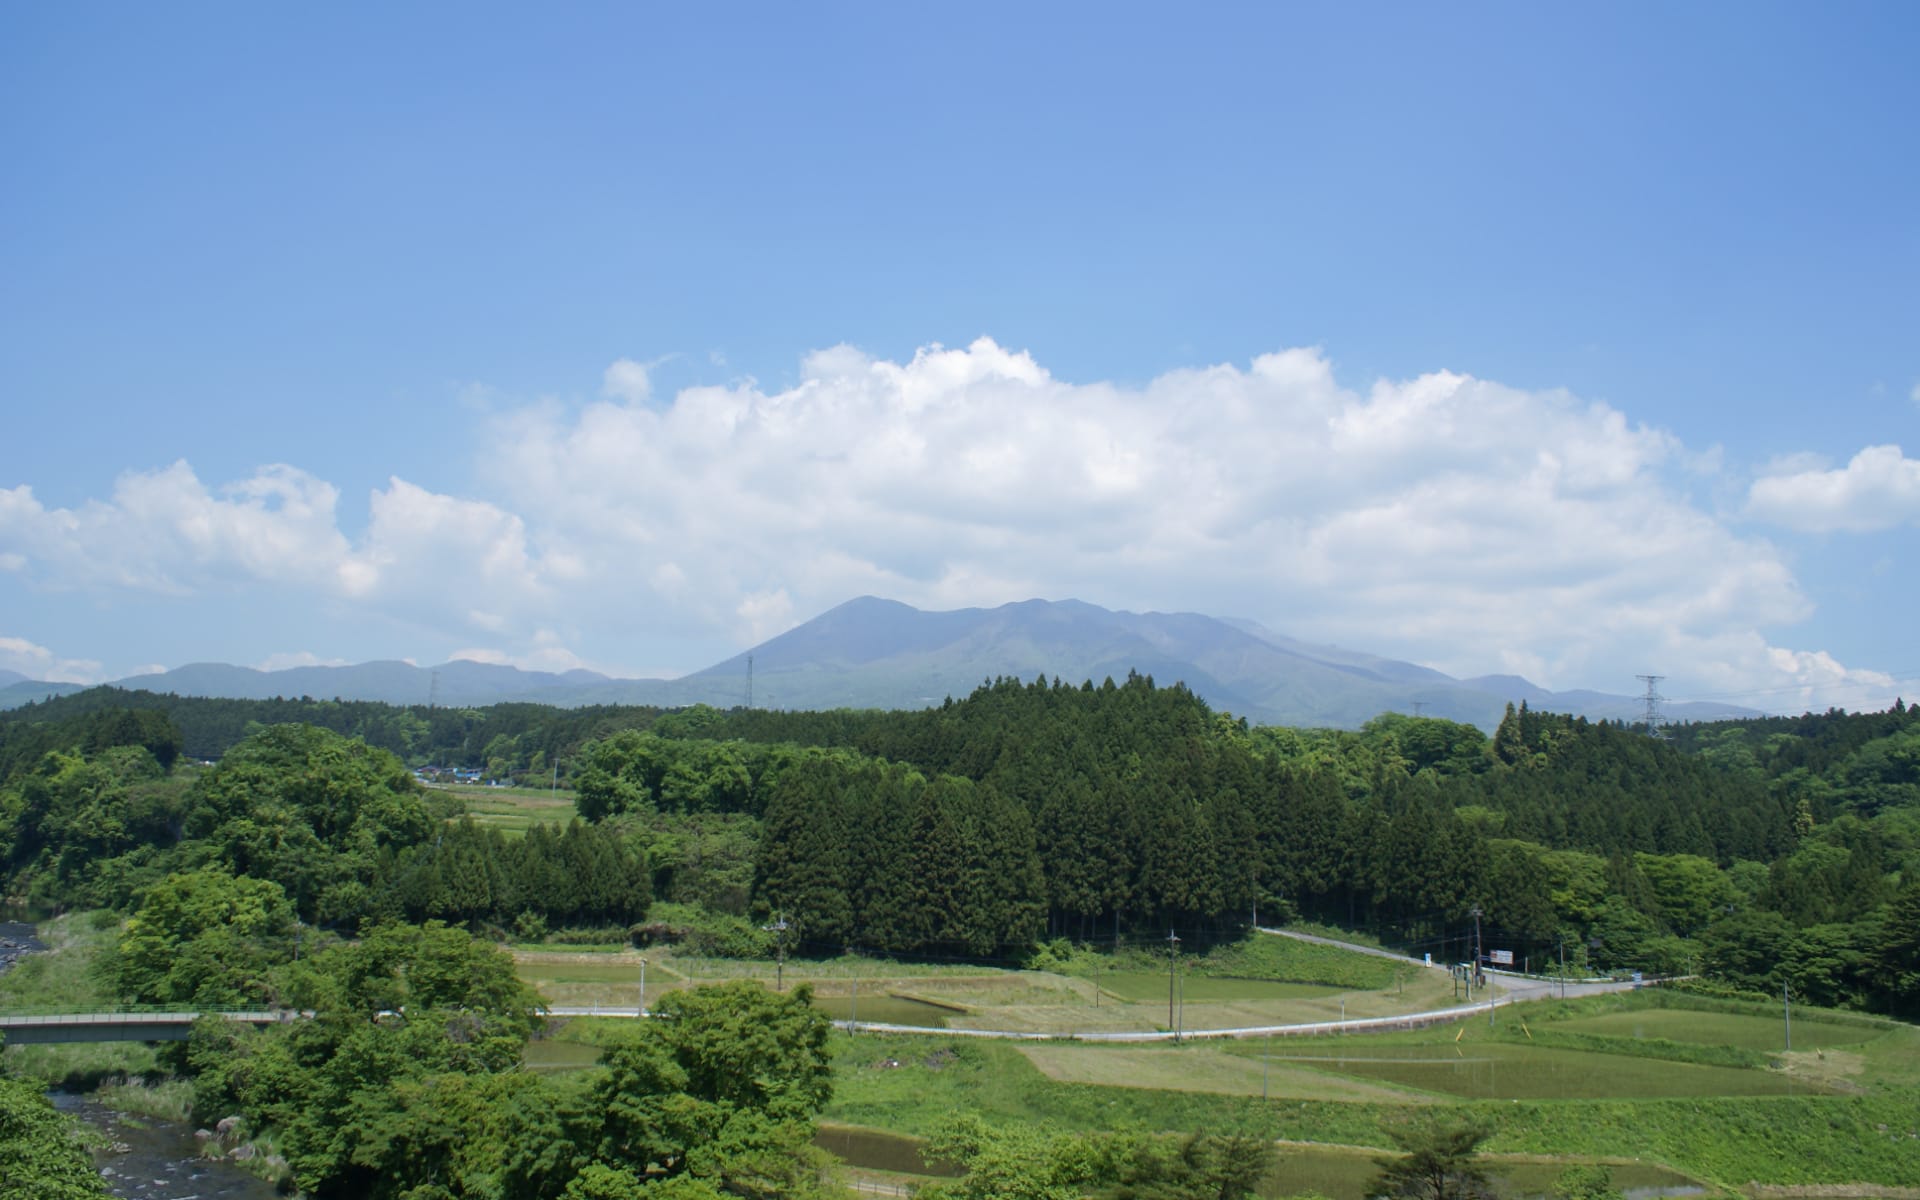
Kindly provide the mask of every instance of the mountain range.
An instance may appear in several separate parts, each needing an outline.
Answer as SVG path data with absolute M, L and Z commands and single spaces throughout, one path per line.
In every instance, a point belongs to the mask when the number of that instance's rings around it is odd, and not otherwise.
M 984 681 L 1003 676 L 1099 681 L 1138 672 L 1166 685 L 1180 680 L 1214 706 L 1259 723 L 1354 728 L 1384 711 L 1417 712 L 1493 728 L 1509 702 L 1606 719 L 1634 719 L 1644 714 L 1644 698 L 1587 691 L 1552 692 L 1511 674 L 1460 679 L 1414 664 L 1292 639 L 1252 622 L 1193 614 L 1116 612 L 1078 601 L 1027 600 L 994 608 L 928 612 L 894 601 L 862 596 L 738 655 L 677 679 L 618 679 L 587 670 L 549 673 L 463 660 L 429 668 L 395 661 L 264 670 L 206 662 L 118 681 L 115 686 L 196 696 L 258 699 L 299 696 L 469 707 L 516 701 L 568 706 L 603 704 L 758 706 L 790 709 L 917 708 L 964 696 Z M 34 681 L 0 670 L 0 708 L 80 690 L 83 685 Z M 1672 720 L 1702 720 L 1759 715 L 1724 703 L 1668 704 L 1662 711 Z

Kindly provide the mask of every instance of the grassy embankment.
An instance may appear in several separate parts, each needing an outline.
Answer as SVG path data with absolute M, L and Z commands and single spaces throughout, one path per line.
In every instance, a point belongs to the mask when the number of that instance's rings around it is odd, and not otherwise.
M 849 956 L 827 960 L 790 959 L 783 974 L 788 986 L 804 981 L 814 987 L 819 1005 L 835 1018 L 925 1026 L 1051 1033 L 1168 1029 L 1168 971 L 1150 968 L 1150 956 L 1110 956 L 1079 952 L 1047 971 L 1020 971 L 961 964 L 920 963 Z M 1187 1030 L 1241 1028 L 1390 1015 L 1436 1007 L 1454 999 L 1446 973 L 1264 935 L 1185 963 L 1178 978 L 1178 1022 Z M 620 947 L 590 951 L 532 946 L 515 948 L 521 975 L 554 1005 L 633 1007 L 638 993 L 639 954 Z M 701 958 L 666 949 L 648 952 L 647 1003 L 673 988 L 725 979 L 757 978 L 771 985 L 777 972 L 773 962 Z
M 456 798 L 465 806 L 466 814 L 477 824 L 498 828 L 511 836 L 517 836 L 536 823 L 556 823 L 564 825 L 578 815 L 574 793 L 567 789 L 508 787 L 436 786 L 431 790 Z
M 164 1119 L 184 1121 L 191 1091 L 188 1083 L 167 1078 L 155 1046 L 135 1042 L 7 1046 L 2 1052 L 7 1071 L 67 1091 L 96 1091 L 103 1102 L 119 1110 Z M 113 913 L 89 912 L 65 915 L 39 924 L 38 936 L 49 950 L 25 957 L 0 977 L 0 1010 L 113 1009 L 120 1003 L 104 973 L 120 925 Z

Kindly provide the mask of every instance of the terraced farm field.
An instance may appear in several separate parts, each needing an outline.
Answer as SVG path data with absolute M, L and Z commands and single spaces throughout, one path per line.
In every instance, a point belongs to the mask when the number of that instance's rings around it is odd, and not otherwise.
M 449 786 L 434 789 L 457 796 L 464 804 L 467 814 L 477 824 L 497 828 L 510 835 L 519 835 L 535 823 L 566 823 L 578 816 L 573 792 L 564 789 L 553 791 L 546 789 Z
M 1324 1076 L 1368 1080 L 1466 1100 L 1565 1099 L 1643 1099 L 1718 1096 L 1763 1096 L 1826 1093 L 1827 1087 L 1780 1073 L 1512 1043 L 1480 1042 L 1464 1046 L 1453 1044 L 1373 1044 L 1370 1039 L 1348 1038 L 1344 1046 L 1331 1039 L 1267 1049 L 1272 1064 L 1304 1067 Z
M 1639 1039 L 1654 1039 L 1732 1046 L 1748 1049 L 1774 1051 L 1784 1049 L 1785 1022 L 1778 1017 L 1663 1009 L 1649 1009 L 1604 1014 L 1556 1022 L 1553 1029 Z M 1859 1044 L 1878 1036 L 1879 1031 L 1870 1026 L 1831 1023 L 1798 1018 L 1791 1023 L 1794 1050 L 1804 1051 Z
M 786 963 L 785 983 L 810 982 L 820 1008 L 841 1020 L 856 1010 L 861 1021 L 921 1026 L 927 1033 L 837 1035 L 832 1124 L 866 1132 L 839 1141 L 856 1158 L 894 1138 L 931 1135 L 957 1114 L 974 1113 L 994 1124 L 1248 1133 L 1289 1143 L 1263 1194 L 1278 1197 L 1312 1190 L 1336 1200 L 1361 1200 L 1390 1123 L 1414 1113 L 1450 1109 L 1493 1126 L 1492 1164 L 1512 1194 L 1543 1194 L 1567 1164 L 1608 1159 L 1618 1187 L 1818 1186 L 1839 1197 L 1849 1184 L 1920 1189 L 1920 1029 L 1854 1015 L 1795 1010 L 1793 1054 L 1779 1053 L 1785 1030 L 1769 1006 L 1647 990 L 1501 1005 L 1495 1013 L 1417 1030 L 1145 1044 L 1056 1041 L 1004 1042 L 954 1036 L 961 1029 L 1053 1032 L 1152 1029 L 1167 1024 L 1165 973 L 1074 962 L 1062 974 L 851 958 Z M 1234 1028 L 1424 1011 L 1453 1001 L 1444 973 L 1390 969 L 1384 986 L 1194 974 L 1183 977 L 1185 1028 Z M 638 957 L 626 951 L 606 954 L 520 953 L 520 972 L 555 1003 L 634 1004 Z M 774 963 L 689 958 L 649 955 L 648 1000 L 691 982 L 747 977 L 773 984 Z M 553 1043 L 528 1054 L 535 1069 L 571 1069 L 591 1057 L 592 1022 L 582 1022 L 579 1048 Z M 871 1165 L 873 1182 L 895 1187 L 923 1182 L 895 1146 Z M 1315 972 L 1358 981 L 1372 964 L 1340 964 L 1320 948 L 1311 961 Z

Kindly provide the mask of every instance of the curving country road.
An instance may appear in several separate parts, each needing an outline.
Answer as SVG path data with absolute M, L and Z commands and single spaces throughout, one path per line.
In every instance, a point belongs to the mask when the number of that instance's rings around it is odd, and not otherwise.
M 1596 979 L 1562 982 L 1496 971 L 1497 988 L 1490 999 L 1419 1012 L 1381 1017 L 1213 1029 L 1116 1031 L 1074 1031 L 1049 1033 L 1015 1030 L 944 1028 L 872 1022 L 837 1021 L 833 1024 L 847 1031 L 1031 1041 L 1064 1040 L 1091 1042 L 1138 1043 L 1209 1039 L 1316 1035 L 1409 1029 L 1461 1020 L 1480 1014 L 1494 1015 L 1499 1007 L 1563 995 L 1571 997 L 1626 990 L 1643 985 L 1634 982 Z M 0 1038 L 14 1043 L 130 1040 L 139 1041 L 184 1040 L 190 1033 L 197 1011 L 121 1011 L 98 1013 L 0 1013 Z M 1261 928 L 1258 932 L 1336 947 L 1444 973 L 1447 969 L 1389 951 L 1281 929 Z M 595 1005 L 549 1007 L 549 1016 L 635 1018 L 650 1015 L 639 1009 Z M 258 1025 L 275 1023 L 308 1015 L 276 1010 L 220 1013 L 229 1020 Z
M 1499 983 L 1492 999 L 1415 1013 L 1372 1018 L 1199 1030 L 1088 1031 L 1045 1033 L 1025 1031 L 928 1027 L 875 1022 L 835 1021 L 835 1026 L 852 1033 L 862 1032 L 1029 1041 L 1071 1041 L 1131 1043 L 1374 1032 L 1407 1029 L 1456 1021 L 1480 1014 L 1494 1015 L 1501 1006 L 1562 996 L 1572 997 L 1627 990 L 1643 985 L 1628 981 L 1592 979 L 1564 982 L 1490 970 Z M 1444 973 L 1449 969 L 1387 950 L 1287 930 L 1261 927 L 1258 932 L 1340 948 Z M 553 1016 L 640 1017 L 640 1010 L 597 1006 L 561 1006 L 548 1009 Z

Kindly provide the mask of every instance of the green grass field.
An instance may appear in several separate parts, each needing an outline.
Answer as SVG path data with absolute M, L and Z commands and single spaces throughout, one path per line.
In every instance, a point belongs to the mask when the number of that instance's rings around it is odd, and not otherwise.
M 1362 1035 L 1198 1041 L 1177 1045 L 985 1041 L 939 1034 L 834 1036 L 835 1092 L 826 1120 L 867 1133 L 849 1140 L 886 1160 L 860 1166 L 881 1181 L 913 1181 L 890 1137 L 928 1137 L 959 1112 L 975 1112 L 990 1121 L 1086 1129 L 1237 1132 L 1293 1142 L 1263 1193 L 1274 1197 L 1313 1190 L 1337 1200 L 1359 1200 L 1387 1141 L 1382 1126 L 1411 1112 L 1454 1108 L 1492 1124 L 1496 1171 L 1515 1192 L 1539 1194 L 1569 1162 L 1613 1160 L 1617 1186 L 1818 1186 L 1839 1197 L 1849 1185 L 1920 1187 L 1920 1029 L 1852 1014 L 1796 1010 L 1793 1054 L 1780 1053 L 1783 1029 L 1767 1006 L 1651 990 L 1502 1007 L 1491 1029 L 1483 1017 L 1422 1030 Z M 1077 957 L 1060 972 L 978 970 L 862 959 L 786 963 L 786 984 L 813 983 L 823 1010 L 845 1018 L 857 982 L 862 1022 L 1047 1031 L 1151 1028 L 1166 1024 L 1166 975 L 1140 964 L 1115 972 Z M 1187 1029 L 1279 1023 L 1416 1011 L 1452 1000 L 1444 974 L 1342 962 L 1318 946 L 1310 956 L 1277 955 L 1286 972 L 1354 979 L 1371 970 L 1375 986 L 1197 973 L 1183 977 Z M 638 961 L 627 955 L 519 954 L 521 972 L 557 1002 L 634 1003 Z M 773 963 L 686 959 L 650 954 L 649 999 L 691 980 L 751 977 L 773 983 Z M 560 1069 L 588 1059 L 596 1022 L 580 1022 L 558 1035 L 583 1046 L 533 1051 L 539 1069 Z
M 109 912 L 79 912 L 40 922 L 37 935 L 50 952 L 28 956 L 0 976 L 0 1008 L 25 1010 L 115 1006 L 117 1002 L 110 985 L 97 966 L 119 935 L 119 921 Z M 142 1077 L 159 1073 L 159 1057 L 154 1045 L 131 1042 L 49 1044 L 24 1044 L 0 1049 L 0 1069 L 72 1090 L 86 1090 L 117 1078 Z
M 1304 1066 L 1330 1076 L 1368 1079 L 1461 1099 L 1484 1100 L 1547 1099 L 1642 1099 L 1713 1096 L 1761 1096 L 1824 1093 L 1831 1089 L 1819 1083 L 1780 1073 L 1512 1043 L 1442 1044 L 1369 1044 L 1369 1039 L 1349 1038 L 1346 1045 L 1318 1042 L 1268 1050 L 1274 1065 Z
M 1338 996 L 1351 989 L 1326 984 L 1272 981 L 1253 979 L 1188 976 L 1178 980 L 1179 992 L 1186 1002 L 1292 1000 Z M 1111 972 L 1097 976 L 1094 981 L 1107 993 L 1135 1003 L 1166 1003 L 1170 980 L 1165 972 Z
M 1732 1046 L 1754 1050 L 1777 1051 L 1784 1049 L 1784 1023 L 1780 1017 L 1658 1009 L 1612 1013 L 1556 1022 L 1555 1029 L 1637 1039 L 1660 1039 Z M 1878 1036 L 1872 1028 L 1802 1019 L 1792 1022 L 1793 1048 L 1804 1051 L 1855 1045 Z
M 819 1003 L 839 1020 L 850 1015 L 849 999 L 858 986 L 861 1020 L 942 1028 L 950 1027 L 1052 1033 L 1143 1031 L 1167 1027 L 1166 978 L 1145 973 L 1109 972 L 1092 977 L 843 957 L 827 961 L 789 960 L 781 976 L 788 987 L 804 982 L 813 987 Z M 1188 1030 L 1239 1028 L 1387 1015 L 1433 1007 L 1451 996 L 1444 978 L 1432 973 L 1381 992 L 1355 992 L 1324 985 L 1194 976 L 1182 980 L 1181 1024 Z M 517 972 L 553 1006 L 634 1005 L 639 990 L 639 955 L 631 950 L 574 952 L 564 947 L 517 947 Z M 773 985 L 777 975 L 775 963 L 680 956 L 670 952 L 648 952 L 648 1004 L 670 989 L 749 977 Z M 897 1005 L 879 1003 L 891 996 Z
M 836 1122 L 921 1136 L 934 1132 L 954 1113 L 972 1111 L 996 1123 L 1047 1123 L 1066 1128 L 1236 1132 L 1320 1144 L 1284 1160 L 1266 1195 L 1316 1190 L 1337 1200 L 1359 1200 L 1372 1173 L 1370 1157 L 1388 1145 L 1382 1124 L 1413 1111 L 1451 1106 L 1491 1123 L 1497 1131 L 1488 1149 L 1528 1160 L 1500 1166 L 1511 1187 L 1539 1192 L 1572 1160 L 1639 1159 L 1614 1166 L 1619 1186 L 1669 1185 L 1689 1179 L 1728 1189 L 1756 1182 L 1785 1186 L 1920 1188 L 1920 1029 L 1810 1011 L 1795 1024 L 1833 1045 L 1778 1056 L 1741 1048 L 1733 1057 L 1752 1066 L 1674 1060 L 1674 1047 L 1692 1045 L 1705 1057 L 1762 1036 L 1767 1019 L 1748 1008 L 1642 992 L 1517 1007 L 1491 1031 L 1481 1019 L 1427 1030 L 1343 1037 L 1251 1039 L 1167 1045 L 984 1042 L 865 1035 L 837 1040 L 836 1093 L 827 1116 Z M 1606 1051 L 1534 1044 L 1520 1027 L 1521 1016 L 1536 1030 L 1592 1035 Z
M 505 788 L 446 786 L 433 789 L 457 797 L 465 807 L 466 813 L 477 824 L 498 828 L 510 835 L 519 835 L 535 823 L 558 823 L 564 825 L 579 815 L 572 791 L 511 787 Z

